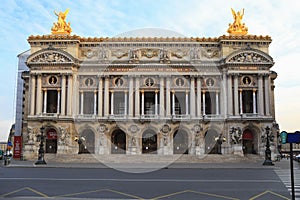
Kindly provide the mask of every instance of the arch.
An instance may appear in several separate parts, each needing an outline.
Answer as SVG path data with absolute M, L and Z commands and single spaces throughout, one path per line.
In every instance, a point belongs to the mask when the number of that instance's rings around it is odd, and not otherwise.
M 145 154 L 149 153 L 153 154 L 157 154 L 157 144 L 158 142 L 157 137 L 157 133 L 154 131 L 150 129 L 148 129 L 144 131 L 142 137 L 142 153 L 146 153 Z
M 246 154 L 256 154 L 257 152 L 257 150 L 255 148 L 255 139 L 253 131 L 248 128 L 246 128 L 243 132 L 242 139 L 243 149 L 243 153 Z
M 205 153 L 208 154 L 216 154 L 218 153 L 217 144 L 216 138 L 218 138 L 219 134 L 215 129 L 208 129 L 205 133 Z
M 58 134 L 56 129 L 52 127 L 48 127 L 50 128 L 47 128 L 45 132 L 46 142 L 45 141 L 46 147 L 45 152 L 48 153 L 55 153 L 53 154 L 57 153 L 57 140 Z
M 117 129 L 113 131 L 111 135 L 111 153 L 114 154 L 126 154 L 126 133 L 120 129 Z
M 173 135 L 173 153 L 176 154 L 188 154 L 189 152 L 189 141 L 188 134 L 185 130 L 181 129 L 179 129 L 175 131 Z
M 95 136 L 94 132 L 90 129 L 86 129 L 81 132 L 80 137 L 82 139 L 82 143 L 80 144 L 79 145 L 79 153 L 95 153 Z

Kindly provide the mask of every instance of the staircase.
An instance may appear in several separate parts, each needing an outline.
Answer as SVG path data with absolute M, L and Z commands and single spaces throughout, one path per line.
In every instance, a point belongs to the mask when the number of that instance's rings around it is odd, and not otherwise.
M 48 162 L 67 163 L 100 163 L 98 162 L 105 163 L 222 163 L 226 162 L 228 163 L 243 162 L 252 161 L 261 158 L 257 155 L 243 157 L 238 155 L 228 154 L 224 155 L 212 154 L 203 155 L 201 156 L 181 154 L 175 155 L 153 155 L 149 154 L 137 155 L 124 155 L 118 154 L 106 155 L 84 154 L 46 154 L 45 158 Z

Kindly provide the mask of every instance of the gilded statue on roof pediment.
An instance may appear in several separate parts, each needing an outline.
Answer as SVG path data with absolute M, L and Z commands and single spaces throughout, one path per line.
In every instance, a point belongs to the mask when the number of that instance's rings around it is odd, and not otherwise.
M 234 21 L 231 25 L 231 22 L 227 31 L 230 35 L 246 35 L 248 33 L 248 29 L 245 25 L 245 23 L 242 23 L 242 21 L 244 14 L 244 8 L 242 11 L 238 11 L 237 14 L 231 7 L 232 16 L 233 14 Z
M 57 13 L 54 11 L 55 14 L 58 18 L 57 22 L 53 24 L 52 29 L 51 27 L 52 34 L 67 35 L 71 35 L 69 34 L 73 31 L 72 30 L 70 26 L 70 22 L 67 23 L 66 21 L 66 17 L 69 11 L 67 8 L 65 12 L 61 12 Z

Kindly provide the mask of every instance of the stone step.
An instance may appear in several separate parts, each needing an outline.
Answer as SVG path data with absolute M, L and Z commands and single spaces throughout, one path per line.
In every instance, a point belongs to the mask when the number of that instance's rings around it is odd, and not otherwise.
M 116 154 L 108 155 L 83 154 L 82 154 L 46 154 L 44 159 L 51 162 L 70 163 L 96 163 L 100 162 L 105 163 L 167 163 L 175 163 L 173 162 L 180 163 L 210 163 L 208 162 L 214 163 L 231 162 L 252 161 L 257 159 L 261 159 L 259 155 L 247 156 L 232 155 L 228 155 L 208 154 L 200 156 L 192 155 L 152 155 L 148 154 L 138 155 L 120 155 Z

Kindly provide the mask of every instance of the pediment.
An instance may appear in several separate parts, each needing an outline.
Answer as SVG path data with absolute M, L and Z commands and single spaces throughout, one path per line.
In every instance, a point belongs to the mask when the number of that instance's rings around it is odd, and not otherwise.
M 264 64 L 273 65 L 274 63 L 272 57 L 265 53 L 259 50 L 253 49 L 245 49 L 241 50 L 234 52 L 227 57 L 226 59 L 226 63 L 231 64 Z
M 68 53 L 59 49 L 50 48 L 46 49 L 43 49 L 34 53 L 28 57 L 27 62 L 28 65 L 35 64 L 69 64 L 74 63 L 74 58 Z

